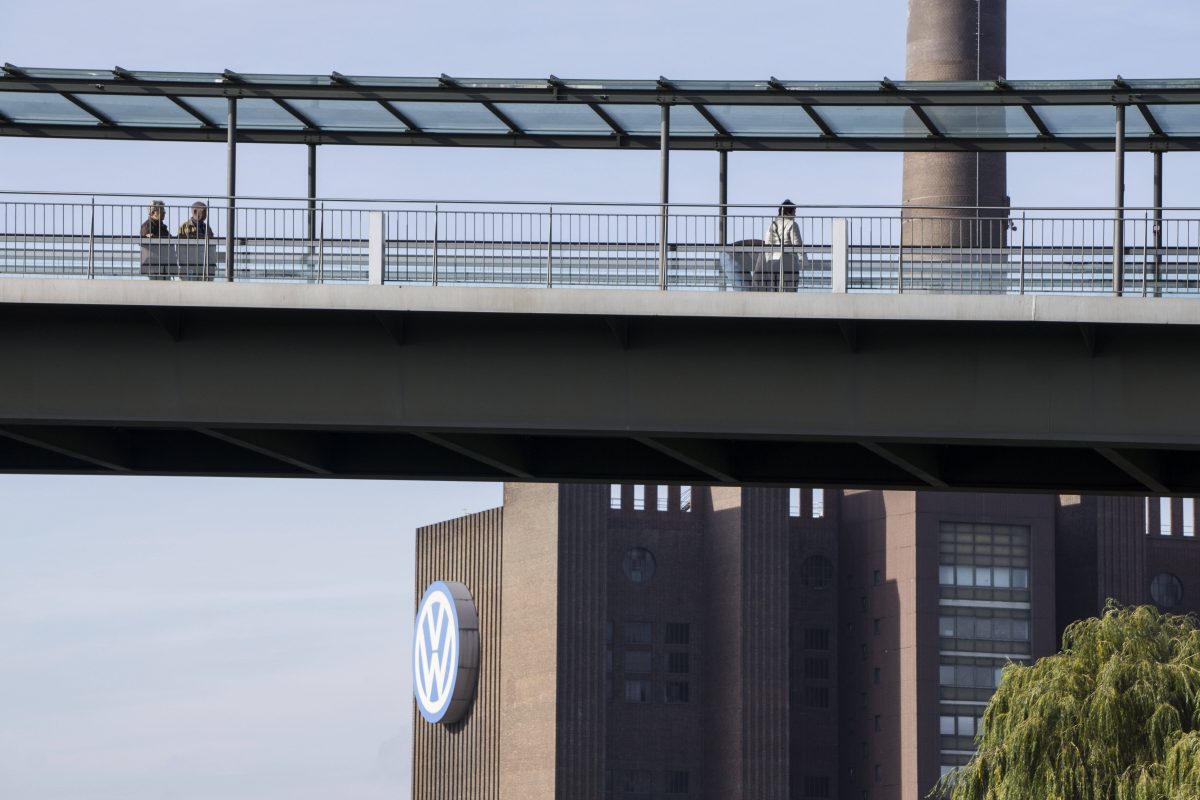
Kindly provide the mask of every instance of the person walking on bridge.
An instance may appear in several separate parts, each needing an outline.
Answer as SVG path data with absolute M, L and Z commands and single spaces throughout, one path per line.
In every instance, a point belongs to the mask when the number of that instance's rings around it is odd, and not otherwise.
M 754 282 L 755 288 L 761 291 L 795 291 L 797 284 L 797 276 L 798 266 L 803 258 L 802 248 L 803 244 L 799 229 L 795 219 L 795 206 L 789 199 L 785 199 L 780 206 L 776 217 L 770 224 L 765 236 L 765 245 L 770 248 L 779 248 L 768 252 L 762 271 Z

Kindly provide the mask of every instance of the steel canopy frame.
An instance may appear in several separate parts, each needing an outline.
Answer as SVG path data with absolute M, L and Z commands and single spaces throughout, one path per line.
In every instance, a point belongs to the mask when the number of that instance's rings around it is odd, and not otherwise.
M 262 143 L 609 149 L 660 149 L 659 131 L 631 131 L 613 111 L 622 106 L 688 107 L 711 131 L 673 127 L 669 143 L 672 150 L 763 151 L 991 151 L 1032 152 L 1113 151 L 1117 136 L 1080 128 L 1076 134 L 1052 131 L 1036 107 L 1135 106 L 1148 135 L 1126 132 L 1125 151 L 1200 150 L 1200 126 L 1172 133 L 1150 106 L 1200 106 L 1200 80 L 1170 80 L 895 82 L 885 79 L 878 82 L 729 81 L 644 80 L 640 81 L 590 81 L 556 78 L 529 80 L 472 79 L 443 76 L 426 78 L 379 78 L 340 75 L 282 76 L 222 73 L 166 73 L 125 70 L 72 70 L 25 68 L 5 64 L 0 80 L 0 136 L 214 142 L 227 140 L 226 128 L 194 103 L 208 98 L 267 100 L 284 112 L 286 123 L 242 122 L 236 133 L 239 142 Z M 1018 109 L 1034 127 L 1026 134 L 958 134 L 937 123 L 929 108 Z M 800 135 L 737 130 L 714 113 L 714 106 L 732 114 L 745 109 L 794 109 L 814 126 Z M 88 99 L 157 96 L 167 108 L 183 110 L 194 125 L 120 121 Z M 822 110 L 839 108 L 902 108 L 910 112 L 915 125 L 902 124 L 903 136 L 869 129 L 836 130 Z M 588 108 L 595 126 L 555 132 L 531 130 L 501 105 Z M 87 115 L 76 122 L 27 119 L 4 109 L 6 94 L 13 93 L 60 96 Z M 494 130 L 453 129 L 454 125 L 422 124 L 399 102 L 436 118 L 464 105 L 476 105 L 496 126 Z M 396 129 L 354 125 L 353 115 L 337 120 L 337 101 L 369 102 L 386 112 Z M 325 124 L 296 104 L 321 100 L 337 121 Z

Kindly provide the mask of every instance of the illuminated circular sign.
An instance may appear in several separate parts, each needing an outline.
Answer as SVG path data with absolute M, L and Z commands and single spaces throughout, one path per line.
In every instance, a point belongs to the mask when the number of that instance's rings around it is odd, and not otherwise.
M 419 606 L 414 627 L 413 656 L 413 680 L 414 696 L 421 715 L 430 723 L 450 724 L 459 721 L 467 711 L 473 698 L 478 675 L 480 641 L 478 618 L 469 590 L 463 583 L 439 581 L 428 586 Z

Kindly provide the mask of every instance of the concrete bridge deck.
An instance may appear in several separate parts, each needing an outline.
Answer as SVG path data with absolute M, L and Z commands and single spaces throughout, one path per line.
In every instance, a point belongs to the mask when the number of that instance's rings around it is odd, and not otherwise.
M 1190 299 L 1035 296 L 781 294 L 293 285 L 4 279 L 0 292 L 0 470 L 12 472 L 610 481 L 1161 493 L 1200 493 L 1200 304 Z

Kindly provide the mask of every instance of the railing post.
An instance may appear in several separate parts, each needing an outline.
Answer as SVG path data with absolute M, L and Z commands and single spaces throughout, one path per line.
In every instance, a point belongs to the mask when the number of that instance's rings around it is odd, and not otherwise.
M 848 274 L 849 252 L 848 222 L 847 218 L 834 218 L 831 224 L 831 290 L 836 294 L 848 292 Z
M 320 216 L 318 224 L 319 232 L 318 255 L 318 282 L 323 284 L 324 274 L 324 224 L 325 220 L 324 207 L 323 201 L 320 205 Z
M 1143 239 L 1143 251 L 1142 258 L 1143 262 L 1142 277 L 1142 297 L 1147 297 L 1147 292 L 1148 270 L 1149 255 L 1148 251 L 1150 239 L 1150 231 L 1149 214 L 1144 212 Z
M 94 248 L 95 226 L 95 200 L 92 196 L 90 206 L 90 226 L 89 239 L 88 262 L 88 279 L 94 279 L 95 275 L 94 264 Z
M 553 207 L 551 206 L 548 211 L 547 244 L 546 262 L 547 278 L 547 288 L 553 288 Z
M 432 255 L 432 267 L 431 282 L 432 286 L 437 286 L 439 277 L 438 272 L 439 263 L 438 259 L 439 239 L 439 225 L 438 227 L 439 215 L 438 206 L 435 205 L 434 213 L 433 232 Z
M 368 282 L 372 285 L 384 285 L 384 211 L 369 211 L 368 216 L 369 237 L 368 242 Z
M 1026 263 L 1026 212 L 1022 211 L 1021 220 L 1020 264 L 1019 289 L 1019 294 L 1023 296 L 1025 285 Z
M 901 223 L 900 235 L 898 243 L 898 261 L 897 284 L 897 293 L 902 294 L 904 290 L 903 268 L 904 264 L 903 239 L 903 219 Z

